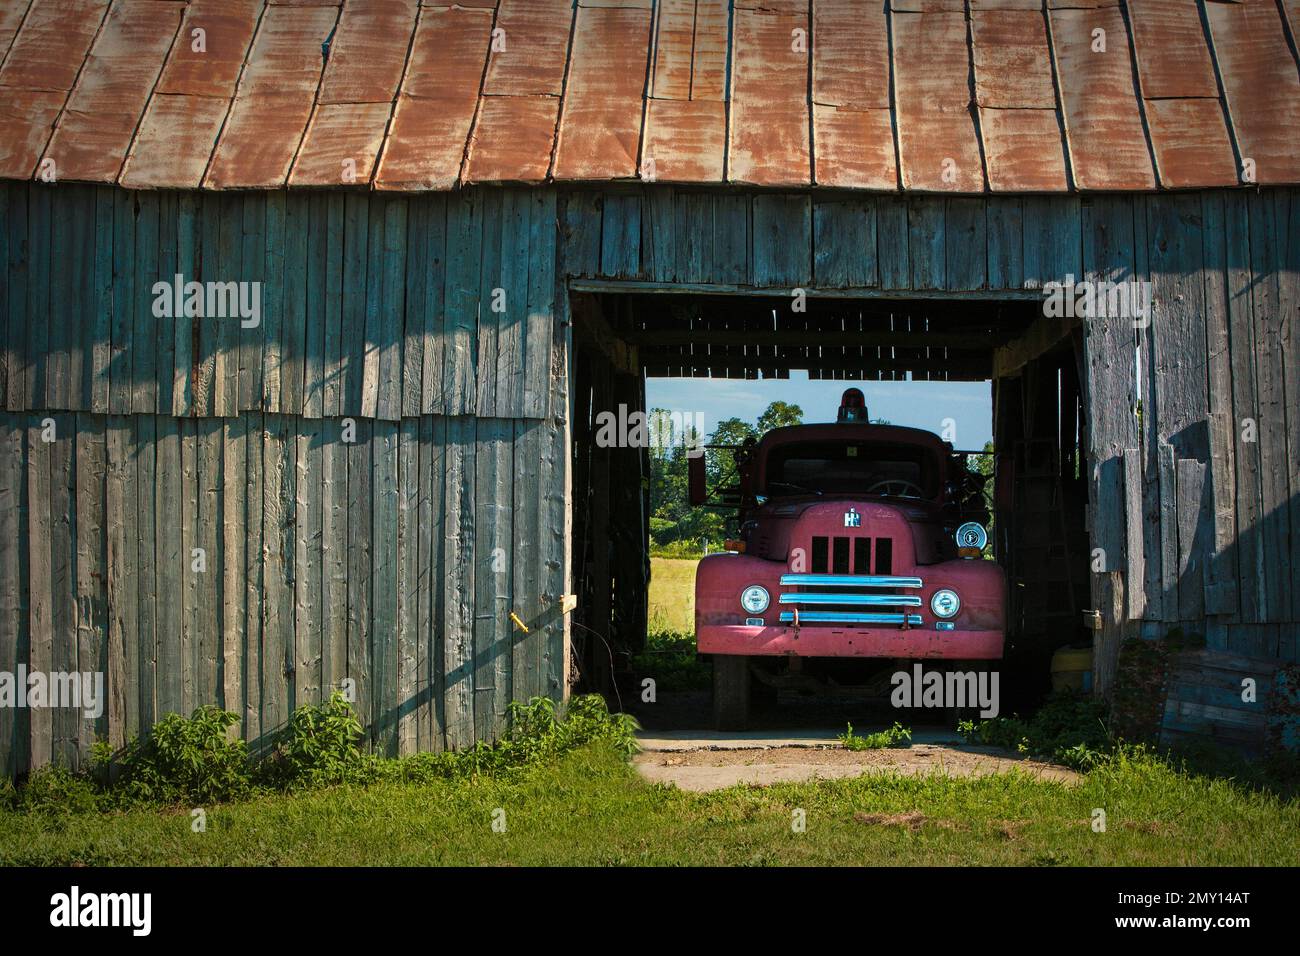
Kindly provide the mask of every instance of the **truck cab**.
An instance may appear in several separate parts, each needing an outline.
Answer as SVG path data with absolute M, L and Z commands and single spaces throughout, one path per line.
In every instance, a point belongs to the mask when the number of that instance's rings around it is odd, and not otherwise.
M 697 567 L 695 618 L 698 652 L 713 659 L 715 721 L 723 728 L 744 726 L 752 690 L 775 685 L 784 674 L 844 673 L 835 661 L 989 660 L 1002 658 L 1006 629 L 1006 580 L 1002 567 L 984 557 L 988 516 L 982 477 L 967 470 L 965 456 L 932 432 L 871 422 L 860 390 L 846 390 L 835 423 L 774 428 L 755 443 L 734 448 L 736 484 L 714 492 L 715 502 L 734 508 L 738 538 L 727 543 L 727 552 L 707 555 Z M 706 499 L 701 458 L 692 475 L 692 501 Z

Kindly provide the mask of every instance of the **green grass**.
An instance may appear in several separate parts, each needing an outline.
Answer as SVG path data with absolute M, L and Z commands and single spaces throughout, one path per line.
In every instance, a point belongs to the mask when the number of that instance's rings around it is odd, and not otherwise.
M 837 737 L 845 748 L 852 751 L 906 747 L 911 746 L 911 730 L 896 722 L 890 728 L 877 732 L 861 735 L 855 734 L 851 723 L 846 725 L 846 730 Z
M 1018 773 L 963 779 L 874 775 L 853 779 L 692 794 L 644 783 L 610 744 L 591 744 L 513 777 L 341 786 L 289 795 L 273 795 L 207 808 L 207 832 L 192 833 L 189 810 L 136 810 L 106 814 L 0 811 L 0 863 L 10 865 L 235 865 L 612 864 L 835 865 L 849 864 L 1300 865 L 1300 806 L 1232 783 L 1179 773 L 1152 758 L 1121 755 L 1090 771 L 1075 788 Z M 1099 834 L 1088 825 L 1095 807 L 1106 810 L 1107 831 Z M 792 833 L 791 818 L 798 808 L 806 813 L 806 833 Z M 492 831 L 495 809 L 505 810 L 506 833 Z
M 695 572 L 698 561 L 693 559 L 676 559 L 651 557 L 651 579 L 649 593 L 649 631 L 694 634 L 694 616 Z

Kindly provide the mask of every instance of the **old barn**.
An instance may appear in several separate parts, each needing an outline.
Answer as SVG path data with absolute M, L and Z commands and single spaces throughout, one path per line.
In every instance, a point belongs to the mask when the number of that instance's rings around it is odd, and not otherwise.
M 1034 656 L 1091 633 L 1098 689 L 1110 688 L 1122 638 L 1198 634 L 1206 645 L 1169 669 L 1163 727 L 1253 745 L 1265 724 L 1233 688 L 1298 659 L 1300 540 L 1300 152 L 1300 2 L 1292 0 L 465 0 L 453 6 L 398 0 L 0 0 L 0 671 L 104 673 L 104 711 L 0 707 L 0 768 L 10 775 L 53 760 L 75 765 L 99 736 L 119 744 L 164 714 L 214 702 L 241 714 L 243 736 L 264 743 L 293 709 L 350 679 L 375 746 L 389 753 L 462 746 L 499 733 L 509 700 L 568 693 L 571 675 L 604 689 L 644 633 L 647 566 L 643 452 L 595 446 L 590 422 L 599 410 L 644 407 L 646 376 L 777 377 L 989 381 L 994 396 L 998 556 L 1011 574 L 1019 652 Z M 1107 282 L 1151 293 L 1145 314 L 1050 314 L 1044 286 Z

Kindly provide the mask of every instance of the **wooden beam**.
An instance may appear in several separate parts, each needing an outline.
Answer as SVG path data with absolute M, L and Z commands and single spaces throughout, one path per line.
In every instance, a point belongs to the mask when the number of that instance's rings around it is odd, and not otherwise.
M 762 288 L 746 285 L 717 283 L 663 282 L 632 280 L 575 278 L 567 284 L 571 292 L 604 293 L 687 294 L 729 296 L 768 297 L 792 297 L 797 287 L 781 286 Z M 1042 291 L 1035 289 L 972 290 L 903 290 L 868 287 L 826 288 L 799 287 L 811 299 L 817 299 L 960 300 L 983 302 L 1038 301 L 1042 299 Z
M 573 332 L 578 346 L 596 349 L 618 372 L 636 375 L 641 371 L 636 346 L 628 343 L 611 327 L 604 317 L 598 301 L 588 296 L 576 296 L 572 298 Z
M 1024 335 L 1009 343 L 994 350 L 993 357 L 993 375 L 998 378 L 1018 375 L 1024 366 L 1052 350 L 1069 337 L 1080 324 L 1080 319 L 1076 317 L 1044 317 L 1032 323 Z
M 978 350 L 991 348 L 996 341 L 991 335 L 978 333 L 928 333 L 877 331 L 801 331 L 797 330 L 759 331 L 695 331 L 682 329 L 654 330 L 632 331 L 628 336 L 629 343 L 642 347 L 684 346 L 690 345 L 725 346 L 766 346 L 851 348 L 864 347 L 930 347 Z

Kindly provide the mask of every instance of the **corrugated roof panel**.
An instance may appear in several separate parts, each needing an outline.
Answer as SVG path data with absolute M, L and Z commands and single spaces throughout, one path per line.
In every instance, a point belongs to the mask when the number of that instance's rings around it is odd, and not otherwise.
M 695 20 L 695 0 L 663 0 L 658 7 L 654 50 L 651 71 L 651 97 L 685 100 L 690 99 Z
M 965 0 L 891 0 L 890 5 L 891 9 L 896 12 L 927 12 L 950 13 L 965 13 Z
M 228 111 L 229 101 L 219 98 L 156 93 L 151 99 L 120 177 L 121 185 L 131 188 L 165 188 L 194 189 L 200 187 L 207 164 Z
M 478 117 L 472 134 L 463 178 L 465 182 L 540 182 L 546 179 L 552 155 L 560 104 L 559 97 L 548 95 L 485 96 L 480 100 Z
M 697 0 L 692 71 L 692 99 L 722 100 L 726 97 L 727 65 L 730 13 L 727 0 Z
M 185 4 L 152 0 L 118 0 L 113 6 L 93 46 L 45 154 L 55 162 L 59 178 L 78 181 L 112 182 L 116 179 L 169 48 L 180 25 Z
M 664 182 L 689 183 L 717 183 L 723 181 L 726 131 L 725 103 L 713 100 L 669 100 L 655 99 L 648 102 L 641 172 L 642 177 Z
M 1069 188 L 1061 126 L 1055 110 L 981 107 L 979 115 L 990 189 L 995 192 L 1064 192 Z
M 1215 52 L 1223 79 L 1230 116 L 1243 164 L 1252 165 L 1256 184 L 1294 183 L 1300 180 L 1300 151 L 1296 150 L 1297 132 L 1300 127 L 1300 79 L 1284 30 L 1279 9 L 1274 3 L 1254 1 L 1238 4 L 1206 2 Z
M 1077 188 L 1089 190 L 1154 189 L 1155 179 L 1133 82 L 1133 66 L 1123 15 L 1117 7 L 1093 9 L 1053 9 L 1050 14 L 1052 40 L 1061 95 L 1069 154 Z M 1094 30 L 1104 30 L 1105 52 L 1093 52 Z
M 1292 35 L 1296 42 L 1300 44 L 1300 0 L 1282 0 L 1283 8 L 1287 15 Z
M 180 39 L 173 46 L 156 87 L 156 93 L 199 95 L 232 98 L 247 53 L 263 9 L 261 0 L 192 0 L 182 25 Z M 199 29 L 204 32 L 198 36 L 194 35 Z
M 1219 91 L 1197 4 L 1186 0 L 1129 0 L 1129 15 L 1132 28 L 1142 95 L 1147 98 L 1195 97 L 1218 97 Z
M 810 115 L 808 99 L 808 17 L 738 9 L 734 11 L 733 31 L 734 35 L 728 176 L 731 181 L 765 185 L 807 185 L 810 181 Z M 802 31 L 803 42 L 800 47 L 797 31 Z
M 894 13 L 892 23 L 898 136 L 903 188 L 932 191 L 983 192 L 984 174 L 974 120 L 970 109 L 969 62 L 964 15 L 955 13 Z
M 1002 10 L 975 11 L 972 22 L 972 44 L 976 86 L 976 98 L 979 105 L 1001 109 L 1018 108 L 1055 108 L 1057 103 L 1045 20 L 1040 11 Z
M 451 189 L 459 177 L 488 52 L 492 22 L 491 10 L 422 8 L 405 76 L 374 183 L 380 189 Z
M 536 94 L 561 95 L 574 13 L 572 0 L 502 0 L 496 16 L 496 27 L 504 47 L 491 51 L 483 89 L 485 93 L 517 95 Z
M 322 104 L 392 102 L 401 81 L 411 37 L 416 24 L 417 0 L 365 0 L 363 4 L 349 3 L 343 7 L 320 86 L 318 102 Z M 346 114 L 335 110 L 334 117 Z
M 0 62 L 2 62 L 26 14 L 31 0 L 11 0 L 11 2 L 0 5 Z
M 898 183 L 890 109 L 856 109 L 814 103 L 813 108 L 814 140 L 816 144 L 814 180 L 817 185 L 830 187 L 895 190 Z
M 0 86 L 18 89 L 68 92 L 72 88 L 86 55 L 107 11 L 108 0 L 39 0 L 29 11 L 13 43 L 0 74 Z
M 873 5 L 857 8 L 835 0 L 813 0 L 813 57 L 812 98 L 814 103 L 860 110 L 889 107 L 889 70 L 888 25 L 883 7 Z
M 27 91 L 0 88 L 0 129 L 4 129 L 4 135 L 0 137 L 0 178 L 27 179 L 33 176 L 40 158 L 51 135 L 54 123 L 66 99 L 66 94 L 61 91 Z
M 342 186 L 368 183 L 374 171 L 374 163 L 380 149 L 390 108 L 390 103 L 370 103 L 318 104 L 311 118 L 289 178 L 289 184 L 295 186 Z
M 245 97 L 266 93 L 285 94 L 308 90 L 314 93 L 319 84 L 325 62 L 322 47 L 335 28 L 339 12 L 337 7 L 303 6 L 270 6 L 263 14 L 246 64 L 239 81 L 238 96 Z
M 1233 151 L 1224 120 L 1222 104 L 1217 98 L 1187 98 L 1183 99 L 1150 99 L 1145 102 L 1147 118 L 1161 183 L 1170 188 L 1235 185 L 1238 181 Z
M 636 176 L 650 40 L 651 16 L 647 9 L 578 7 L 572 59 L 563 102 L 554 168 L 556 177 L 576 180 L 626 178 Z

